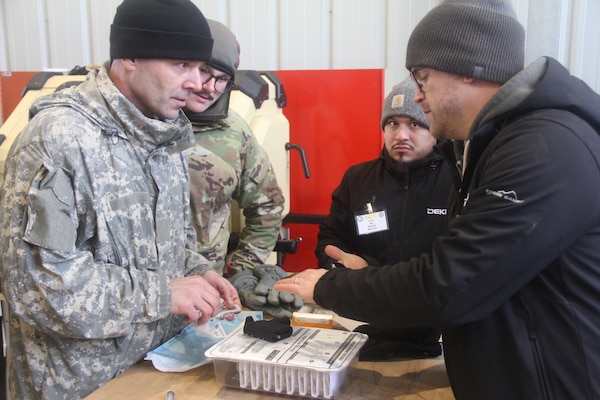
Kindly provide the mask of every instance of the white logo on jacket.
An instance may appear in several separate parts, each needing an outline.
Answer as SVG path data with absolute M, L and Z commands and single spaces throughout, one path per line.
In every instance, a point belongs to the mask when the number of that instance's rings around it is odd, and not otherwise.
M 514 203 L 521 203 L 524 201 L 519 199 L 518 200 L 518 196 L 515 191 L 508 191 L 502 190 L 496 191 L 488 189 L 486 189 L 486 193 L 487 195 L 491 195 L 510 201 Z
M 440 215 L 444 216 L 447 215 L 447 209 L 443 208 L 427 208 L 427 214 L 430 215 Z

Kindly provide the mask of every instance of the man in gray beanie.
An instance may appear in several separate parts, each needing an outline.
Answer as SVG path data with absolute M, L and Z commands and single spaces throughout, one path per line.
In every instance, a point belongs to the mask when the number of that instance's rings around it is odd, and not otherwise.
M 116 10 L 110 38 L 112 62 L 90 72 L 83 83 L 37 99 L 30 109 L 31 120 L 13 143 L 6 165 L 4 185 L 0 194 L 0 279 L 2 292 L 8 304 L 9 351 L 8 360 L 10 399 L 81 399 L 141 359 L 146 353 L 174 336 L 188 321 L 204 322 L 219 312 L 222 300 L 227 308 L 242 307 L 235 288 L 197 253 L 194 231 L 190 224 L 189 179 L 185 150 L 193 146 L 193 133 L 188 119 L 181 110 L 190 94 L 202 86 L 199 69 L 211 58 L 212 38 L 202 12 L 188 0 L 125 0 Z
M 329 213 L 320 226 L 315 254 L 318 258 L 320 267 L 330 269 L 334 264 L 357 270 L 368 265 L 383 266 L 408 260 L 430 249 L 434 238 L 442 233 L 446 219 L 448 198 L 453 185 L 450 167 L 434 149 L 437 140 L 428 132 L 429 125 L 420 106 L 413 101 L 415 87 L 411 79 L 407 78 L 392 88 L 384 101 L 380 125 L 383 132 L 384 146 L 378 158 L 350 167 L 345 173 L 339 186 L 334 190 Z M 391 360 L 408 357 L 418 358 L 435 357 L 441 355 L 440 334 L 439 328 L 415 328 L 395 327 L 384 324 L 361 325 L 357 330 L 369 334 L 369 341 L 360 349 L 359 358 L 364 361 L 374 361 Z
M 600 399 L 600 348 L 597 344 L 600 330 L 600 190 L 600 96 L 551 57 L 542 57 L 522 69 L 524 36 L 508 0 L 446 0 L 429 12 L 415 28 L 408 42 L 406 64 L 418 88 L 414 100 L 423 107 L 433 136 L 465 142 L 464 153 L 457 156 L 451 141 L 440 149 L 462 175 L 460 187 L 453 199 L 446 233 L 435 240 L 429 253 L 392 267 L 370 268 L 353 271 L 338 268 L 324 275 L 309 270 L 277 284 L 275 288 L 292 291 L 342 315 L 372 322 L 387 322 L 401 326 L 417 324 L 442 327 L 445 358 L 449 380 L 457 400 L 556 399 Z

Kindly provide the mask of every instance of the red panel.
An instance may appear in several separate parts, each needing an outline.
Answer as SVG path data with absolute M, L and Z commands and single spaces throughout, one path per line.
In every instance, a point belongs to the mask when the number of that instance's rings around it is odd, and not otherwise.
M 317 241 L 318 225 L 310 224 L 303 224 L 289 223 L 284 226 L 289 229 L 292 238 L 302 237 L 303 241 L 298 244 L 298 249 L 296 254 L 286 254 L 282 267 L 285 270 L 289 272 L 296 272 L 301 271 L 307 268 L 316 268 L 317 264 L 317 259 L 314 253 Z
M 34 72 L 26 71 L 15 72 L 3 71 L 0 76 L 0 102 L 2 121 L 6 121 L 9 116 L 20 101 L 22 97 L 22 94 L 27 84 L 33 76 L 37 74 L 37 71 Z
M 380 123 L 384 93 L 384 70 L 378 69 L 362 70 L 320 70 L 276 71 L 287 96 L 287 106 L 282 109 L 290 124 L 290 142 L 301 146 L 305 151 L 311 177 L 306 180 L 299 154 L 293 151 L 290 157 L 291 177 L 290 214 L 327 214 L 330 206 L 331 193 L 339 183 L 344 172 L 351 165 L 374 158 L 381 152 L 382 141 Z M 302 237 L 303 241 L 295 255 L 287 255 L 283 268 L 291 272 L 317 266 L 314 252 L 318 227 L 299 224 L 289 224 L 291 238 Z

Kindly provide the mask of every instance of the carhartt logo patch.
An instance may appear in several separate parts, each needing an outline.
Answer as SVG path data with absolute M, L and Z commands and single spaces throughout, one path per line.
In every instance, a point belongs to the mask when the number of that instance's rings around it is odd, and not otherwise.
M 401 94 L 393 96 L 391 104 L 391 108 L 400 108 L 404 107 L 405 97 L 405 95 Z

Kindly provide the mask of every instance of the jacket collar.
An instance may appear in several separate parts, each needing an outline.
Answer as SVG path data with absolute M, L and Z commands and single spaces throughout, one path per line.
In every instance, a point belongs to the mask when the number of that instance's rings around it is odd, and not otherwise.
M 108 74 L 108 62 L 101 67 L 90 71 L 82 83 L 49 95 L 38 98 L 31 107 L 32 116 L 44 109 L 55 107 L 65 107 L 72 108 L 85 115 L 93 123 L 98 125 L 103 134 L 118 139 L 134 142 L 150 151 L 157 148 L 165 148 L 169 151 L 181 151 L 193 146 L 194 140 L 191 124 L 182 111 L 175 120 L 159 120 L 146 117 L 118 90 L 111 80 Z
M 541 57 L 517 74 L 503 85 L 490 99 L 479 112 L 472 125 L 468 137 L 471 138 L 473 134 L 489 121 L 497 118 L 509 112 L 526 99 L 535 89 L 539 82 L 543 77 L 547 69 L 547 58 Z

